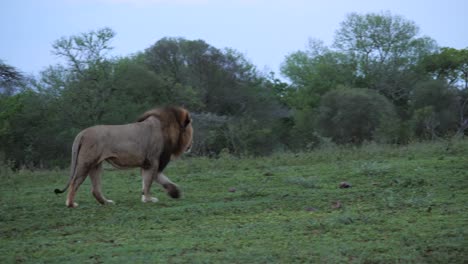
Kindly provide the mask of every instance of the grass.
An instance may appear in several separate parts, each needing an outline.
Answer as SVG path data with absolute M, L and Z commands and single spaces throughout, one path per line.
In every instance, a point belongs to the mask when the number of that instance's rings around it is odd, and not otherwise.
M 163 193 L 159 186 L 154 186 L 153 191 L 161 202 L 154 204 L 144 204 L 140 202 L 141 182 L 138 170 L 117 171 L 105 170 L 103 178 L 104 194 L 117 203 L 112 206 L 99 206 L 90 193 L 90 183 L 88 178 L 78 192 L 77 201 L 80 205 L 77 209 L 65 208 L 65 195 L 56 196 L 52 191 L 65 185 L 68 173 L 64 171 L 11 172 L 3 168 L 0 173 L 0 263 L 287 263 L 465 263 L 468 259 L 468 245 L 466 241 L 468 230 L 468 141 L 460 141 L 450 147 L 442 143 L 418 144 L 402 147 L 368 145 L 361 148 L 330 148 L 303 154 L 278 154 L 263 158 L 236 158 L 225 155 L 221 159 L 188 158 L 171 163 L 165 173 L 183 189 L 184 194 L 181 200 L 173 200 Z M 341 181 L 350 182 L 352 188 L 338 188 Z

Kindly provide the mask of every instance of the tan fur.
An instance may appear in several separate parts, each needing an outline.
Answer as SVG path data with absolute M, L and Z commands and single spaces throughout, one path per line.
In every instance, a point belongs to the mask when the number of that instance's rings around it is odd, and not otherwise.
M 79 187 L 86 177 L 90 175 L 92 186 L 92 194 L 100 204 L 114 203 L 102 196 L 100 175 L 102 170 L 102 162 L 107 161 L 117 168 L 124 168 L 141 167 L 143 182 L 143 201 L 158 201 L 150 195 L 150 188 L 153 181 L 160 183 L 166 190 L 171 197 L 176 198 L 180 197 L 180 192 L 177 186 L 166 177 L 162 172 L 170 159 L 179 156 L 191 147 L 193 131 L 189 111 L 179 107 L 165 107 L 151 110 L 145 113 L 134 123 L 123 125 L 101 125 L 88 128 L 82 131 L 76 136 L 72 149 L 72 157 L 70 179 L 64 190 L 55 189 L 56 194 L 63 192 L 70 187 L 66 202 L 67 207 L 77 207 L 74 198 Z

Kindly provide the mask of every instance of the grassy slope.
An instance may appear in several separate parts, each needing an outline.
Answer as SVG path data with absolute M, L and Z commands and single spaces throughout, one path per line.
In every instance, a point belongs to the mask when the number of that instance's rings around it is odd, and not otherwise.
M 25 262 L 63 263 L 73 261 L 80 263 L 122 262 L 131 263 L 228 262 L 232 263 L 297 262 L 406 262 L 462 263 L 468 259 L 467 231 L 468 225 L 468 141 L 455 143 L 447 150 L 444 144 L 423 144 L 400 148 L 369 146 L 359 149 L 330 149 L 304 154 L 282 154 L 266 158 L 240 159 L 225 157 L 217 160 L 197 158 L 177 161 L 168 166 L 166 174 L 183 188 L 184 196 L 181 200 L 172 200 L 162 192 L 159 186 L 152 188 L 160 200 L 158 204 L 141 204 L 140 199 L 141 182 L 138 170 L 120 171 L 105 171 L 103 182 L 104 194 L 116 202 L 116 206 L 99 206 L 92 197 L 88 179 L 78 191 L 77 202 L 81 205 L 75 210 L 64 207 L 65 195 L 55 196 L 53 189 L 64 185 L 68 176 L 63 172 L 38 172 L 2 173 L 0 191 L 0 263 Z M 353 187 L 345 189 L 338 188 L 340 181 L 348 181 Z M 333 208 L 338 200 L 342 208 Z

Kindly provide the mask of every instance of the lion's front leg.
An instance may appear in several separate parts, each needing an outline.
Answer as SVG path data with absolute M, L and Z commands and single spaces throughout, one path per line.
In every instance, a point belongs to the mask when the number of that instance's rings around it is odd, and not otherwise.
M 153 179 L 153 176 L 155 173 L 153 169 L 142 169 L 142 202 L 146 203 L 147 202 L 158 202 L 158 199 L 155 197 L 151 197 L 150 190 Z
M 164 187 L 170 197 L 175 198 L 180 198 L 181 194 L 181 193 L 177 185 L 174 183 L 167 177 L 161 172 L 158 172 L 158 173 L 155 180 Z

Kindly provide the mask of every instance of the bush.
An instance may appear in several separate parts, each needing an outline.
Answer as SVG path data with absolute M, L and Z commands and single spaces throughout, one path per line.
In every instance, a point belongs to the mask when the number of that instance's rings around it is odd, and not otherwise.
M 194 134 L 193 142 L 192 153 L 199 155 L 215 156 L 220 153 L 223 148 L 227 145 L 226 139 L 224 135 L 223 130 L 229 120 L 227 116 L 223 116 L 210 113 L 192 113 L 193 123 L 195 133 Z
M 398 119 L 394 107 L 390 101 L 373 90 L 352 88 L 341 88 L 328 92 L 323 96 L 318 110 L 317 121 L 317 125 L 318 129 L 323 136 L 330 137 L 335 143 L 355 143 L 359 144 L 365 141 L 379 140 L 380 141 L 395 141 L 398 137 Z
M 417 84 L 414 88 L 411 102 L 413 113 L 411 120 L 412 128 L 416 136 L 425 139 L 434 139 L 439 136 L 454 133 L 457 129 L 457 119 L 459 111 L 459 106 L 457 100 L 457 91 L 450 87 L 442 81 L 428 81 Z
M 263 120 L 259 120 L 247 117 L 243 117 L 241 118 L 232 118 L 225 128 L 224 134 L 228 143 L 227 145 L 231 152 L 237 155 L 256 155 L 254 156 L 271 154 L 273 151 L 281 149 L 282 145 L 280 141 L 280 134 L 275 131 L 274 123 Z
M 317 134 L 316 129 L 316 110 L 311 107 L 305 107 L 302 109 L 295 109 L 293 116 L 294 124 L 290 132 L 289 145 L 290 149 L 295 150 L 309 150 L 314 148 L 320 145 L 320 135 Z

